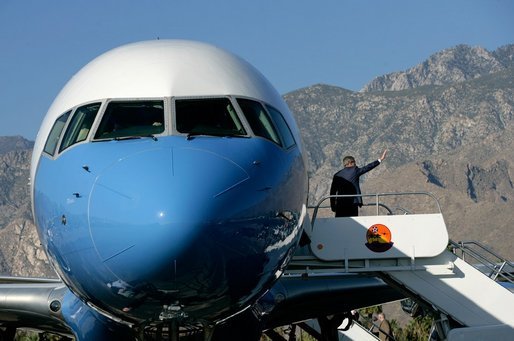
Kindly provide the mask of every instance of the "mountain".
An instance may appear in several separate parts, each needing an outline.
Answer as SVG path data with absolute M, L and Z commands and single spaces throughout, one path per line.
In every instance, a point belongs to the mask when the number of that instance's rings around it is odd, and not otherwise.
M 4 155 L 8 152 L 15 150 L 29 150 L 33 148 L 34 142 L 27 140 L 20 136 L 6 136 L 4 137 L 0 136 L 0 155 Z
M 6 275 L 31 276 L 56 276 L 49 264 L 41 245 L 32 219 L 29 188 L 30 165 L 33 143 L 19 136 L 12 137 L 0 137 L 0 273 Z
M 298 121 L 309 158 L 310 192 L 309 203 L 313 204 L 328 194 L 333 174 L 342 167 L 342 158 L 349 154 L 355 156 L 358 164 L 362 165 L 379 157 L 386 147 L 389 151 L 388 159 L 362 179 L 362 192 L 373 193 L 410 192 L 431 192 L 439 201 L 452 240 L 477 240 L 486 243 L 499 253 L 514 259 L 512 246 L 514 219 L 512 212 L 514 195 L 514 45 L 508 45 L 491 52 L 479 47 L 459 46 L 436 53 L 421 64 L 398 74 L 397 79 L 411 77 L 406 88 L 388 74 L 370 82 L 382 85 L 356 92 L 333 86 L 319 84 L 287 93 L 284 97 Z M 27 276 L 55 276 L 43 252 L 32 220 L 28 182 L 32 143 L 20 137 L 0 137 L 0 271 L 4 274 Z M 426 207 L 438 209 L 431 196 L 407 196 L 401 207 L 415 213 Z M 393 200 L 386 203 L 394 208 L 400 203 Z M 330 210 L 323 210 L 320 214 L 331 215 Z
M 448 152 L 465 145 L 478 141 L 489 139 L 495 134 L 501 134 L 511 126 L 513 114 L 513 104 L 514 68 L 510 68 L 505 71 L 475 79 L 446 86 L 426 86 L 410 90 L 366 93 L 358 93 L 327 85 L 317 85 L 292 92 L 285 96 L 286 101 L 296 116 L 302 131 L 302 135 L 311 158 L 311 171 L 319 168 L 327 161 L 340 165 L 340 161 L 334 153 L 333 147 L 337 146 L 336 150 L 356 154 L 365 159 L 375 157 L 379 150 L 389 146 L 394 149 L 394 159 L 387 162 L 395 167 L 417 159 L 422 156 Z
M 480 46 L 473 47 L 466 45 L 458 45 L 458 46 L 444 50 L 433 55 L 423 62 L 405 71 L 397 72 L 378 77 L 363 87 L 362 92 L 387 91 L 396 91 L 416 88 L 417 87 L 429 85 L 447 85 L 472 79 L 478 78 L 485 75 L 499 72 L 514 66 L 514 45 L 508 45 L 498 48 L 496 51 L 490 52 Z

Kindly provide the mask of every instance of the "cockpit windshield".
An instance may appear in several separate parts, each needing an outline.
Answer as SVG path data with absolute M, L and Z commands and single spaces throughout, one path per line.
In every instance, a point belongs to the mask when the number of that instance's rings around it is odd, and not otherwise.
M 238 117 L 232 104 L 228 98 L 205 98 L 201 99 L 179 99 L 175 100 L 176 125 L 176 130 L 181 133 L 192 135 L 238 136 L 243 136 L 247 134 L 241 122 Z
M 100 141 L 138 139 L 142 137 L 150 137 L 157 142 L 157 135 L 186 134 L 188 139 L 192 136 L 199 135 L 226 137 L 242 137 L 249 138 L 253 136 L 260 137 L 273 142 L 282 148 L 289 149 L 296 145 L 293 135 L 282 114 L 275 108 L 265 103 L 249 98 L 221 97 L 151 99 L 145 100 L 110 99 L 105 102 L 88 103 L 69 111 L 58 117 L 50 132 L 44 148 L 44 153 L 54 156 L 56 152 L 61 153 L 71 146 L 87 140 Z M 94 131 L 94 138 L 90 137 L 90 131 Z M 171 103 L 172 107 L 168 108 L 166 103 Z
M 114 139 L 121 138 L 151 136 L 163 133 L 165 129 L 164 112 L 164 104 L 162 100 L 149 100 L 145 101 L 114 101 L 109 103 L 106 109 L 94 138 L 97 139 Z

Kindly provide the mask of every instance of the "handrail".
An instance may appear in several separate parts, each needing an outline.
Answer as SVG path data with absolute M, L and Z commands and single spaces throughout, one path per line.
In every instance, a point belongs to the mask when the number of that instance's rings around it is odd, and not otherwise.
M 379 207 L 384 207 L 391 213 L 393 212 L 385 205 L 380 203 L 379 200 L 381 197 L 392 196 L 422 195 L 430 196 L 435 202 L 439 213 L 441 213 L 441 208 L 438 199 L 432 194 L 428 192 L 399 192 L 397 193 L 387 193 L 365 194 L 339 195 L 331 195 L 321 198 L 315 206 L 310 206 L 314 209 L 311 221 L 311 225 L 314 226 L 317 215 L 319 208 L 326 208 L 325 206 L 321 206 L 324 201 L 331 198 L 340 198 L 371 197 L 375 197 L 375 203 L 364 204 L 367 206 L 376 206 L 376 214 L 379 215 Z M 409 211 L 403 210 L 407 213 Z
M 504 258 L 497 254 L 484 244 L 476 241 L 463 241 L 455 242 L 450 240 L 449 244 L 453 247 L 453 254 L 458 249 L 461 253 L 461 257 L 464 261 L 466 255 L 470 256 L 491 271 L 489 275 L 490 278 L 496 281 L 500 277 L 506 281 L 514 285 L 514 275 L 505 271 L 506 264 L 512 269 L 514 269 L 514 263 Z M 475 245 L 482 253 L 476 250 L 474 250 L 468 245 Z M 496 261 L 492 261 L 487 258 L 488 255 L 494 257 Z
M 465 248 L 463 247 L 470 248 L 466 246 L 470 244 L 478 246 L 481 249 L 485 251 L 489 254 L 500 260 L 504 260 L 504 258 L 496 253 L 484 244 L 480 242 L 476 241 L 461 241 L 457 242 L 451 241 L 453 246 L 454 244 L 458 245 L 460 247 Z M 510 266 L 514 266 L 514 262 L 506 261 L 508 262 Z
M 388 215 L 393 215 L 393 210 L 386 205 L 382 203 L 378 203 L 379 206 L 387 210 L 388 211 Z M 363 203 L 363 206 L 374 206 L 377 204 L 373 203 Z M 322 205 L 324 206 L 319 206 L 319 208 L 324 209 L 330 208 L 330 206 L 328 205 Z M 406 209 L 399 207 L 397 207 L 395 208 L 409 213 L 410 214 Z M 310 209 L 315 209 L 316 206 L 310 206 L 310 205 L 306 207 Z

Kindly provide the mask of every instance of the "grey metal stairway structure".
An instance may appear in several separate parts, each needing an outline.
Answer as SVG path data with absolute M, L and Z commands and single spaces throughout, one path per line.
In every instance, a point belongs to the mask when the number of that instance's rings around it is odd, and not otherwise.
M 286 274 L 355 273 L 373 273 L 404 292 L 431 307 L 440 314 L 436 327 L 441 339 L 453 340 L 476 339 L 509 339 L 514 337 L 514 294 L 505 287 L 514 286 L 513 264 L 497 255 L 486 247 L 476 242 L 450 242 L 437 198 L 427 193 L 385 193 L 370 195 L 375 198 L 376 215 L 338 218 L 318 218 L 317 213 L 323 202 L 331 197 L 324 198 L 313 208 L 312 223 L 304 227 L 310 238 L 310 252 L 296 255 L 286 270 Z M 398 209 L 402 214 L 394 215 L 392 210 L 381 202 L 381 197 L 423 195 L 435 200 L 435 213 L 411 214 L 406 210 Z M 497 284 L 500 279 L 503 285 Z

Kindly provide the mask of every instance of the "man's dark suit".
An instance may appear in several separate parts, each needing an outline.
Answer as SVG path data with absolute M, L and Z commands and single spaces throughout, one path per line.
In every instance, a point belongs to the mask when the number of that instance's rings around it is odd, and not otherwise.
M 360 176 L 373 169 L 381 163 L 377 160 L 361 168 L 356 166 L 352 167 L 345 167 L 334 175 L 330 191 L 330 195 L 342 195 L 361 194 L 361 191 L 359 183 Z M 351 198 L 331 198 L 331 209 L 336 213 L 336 217 L 358 216 L 358 208 L 362 206 L 362 198 L 358 196 Z

